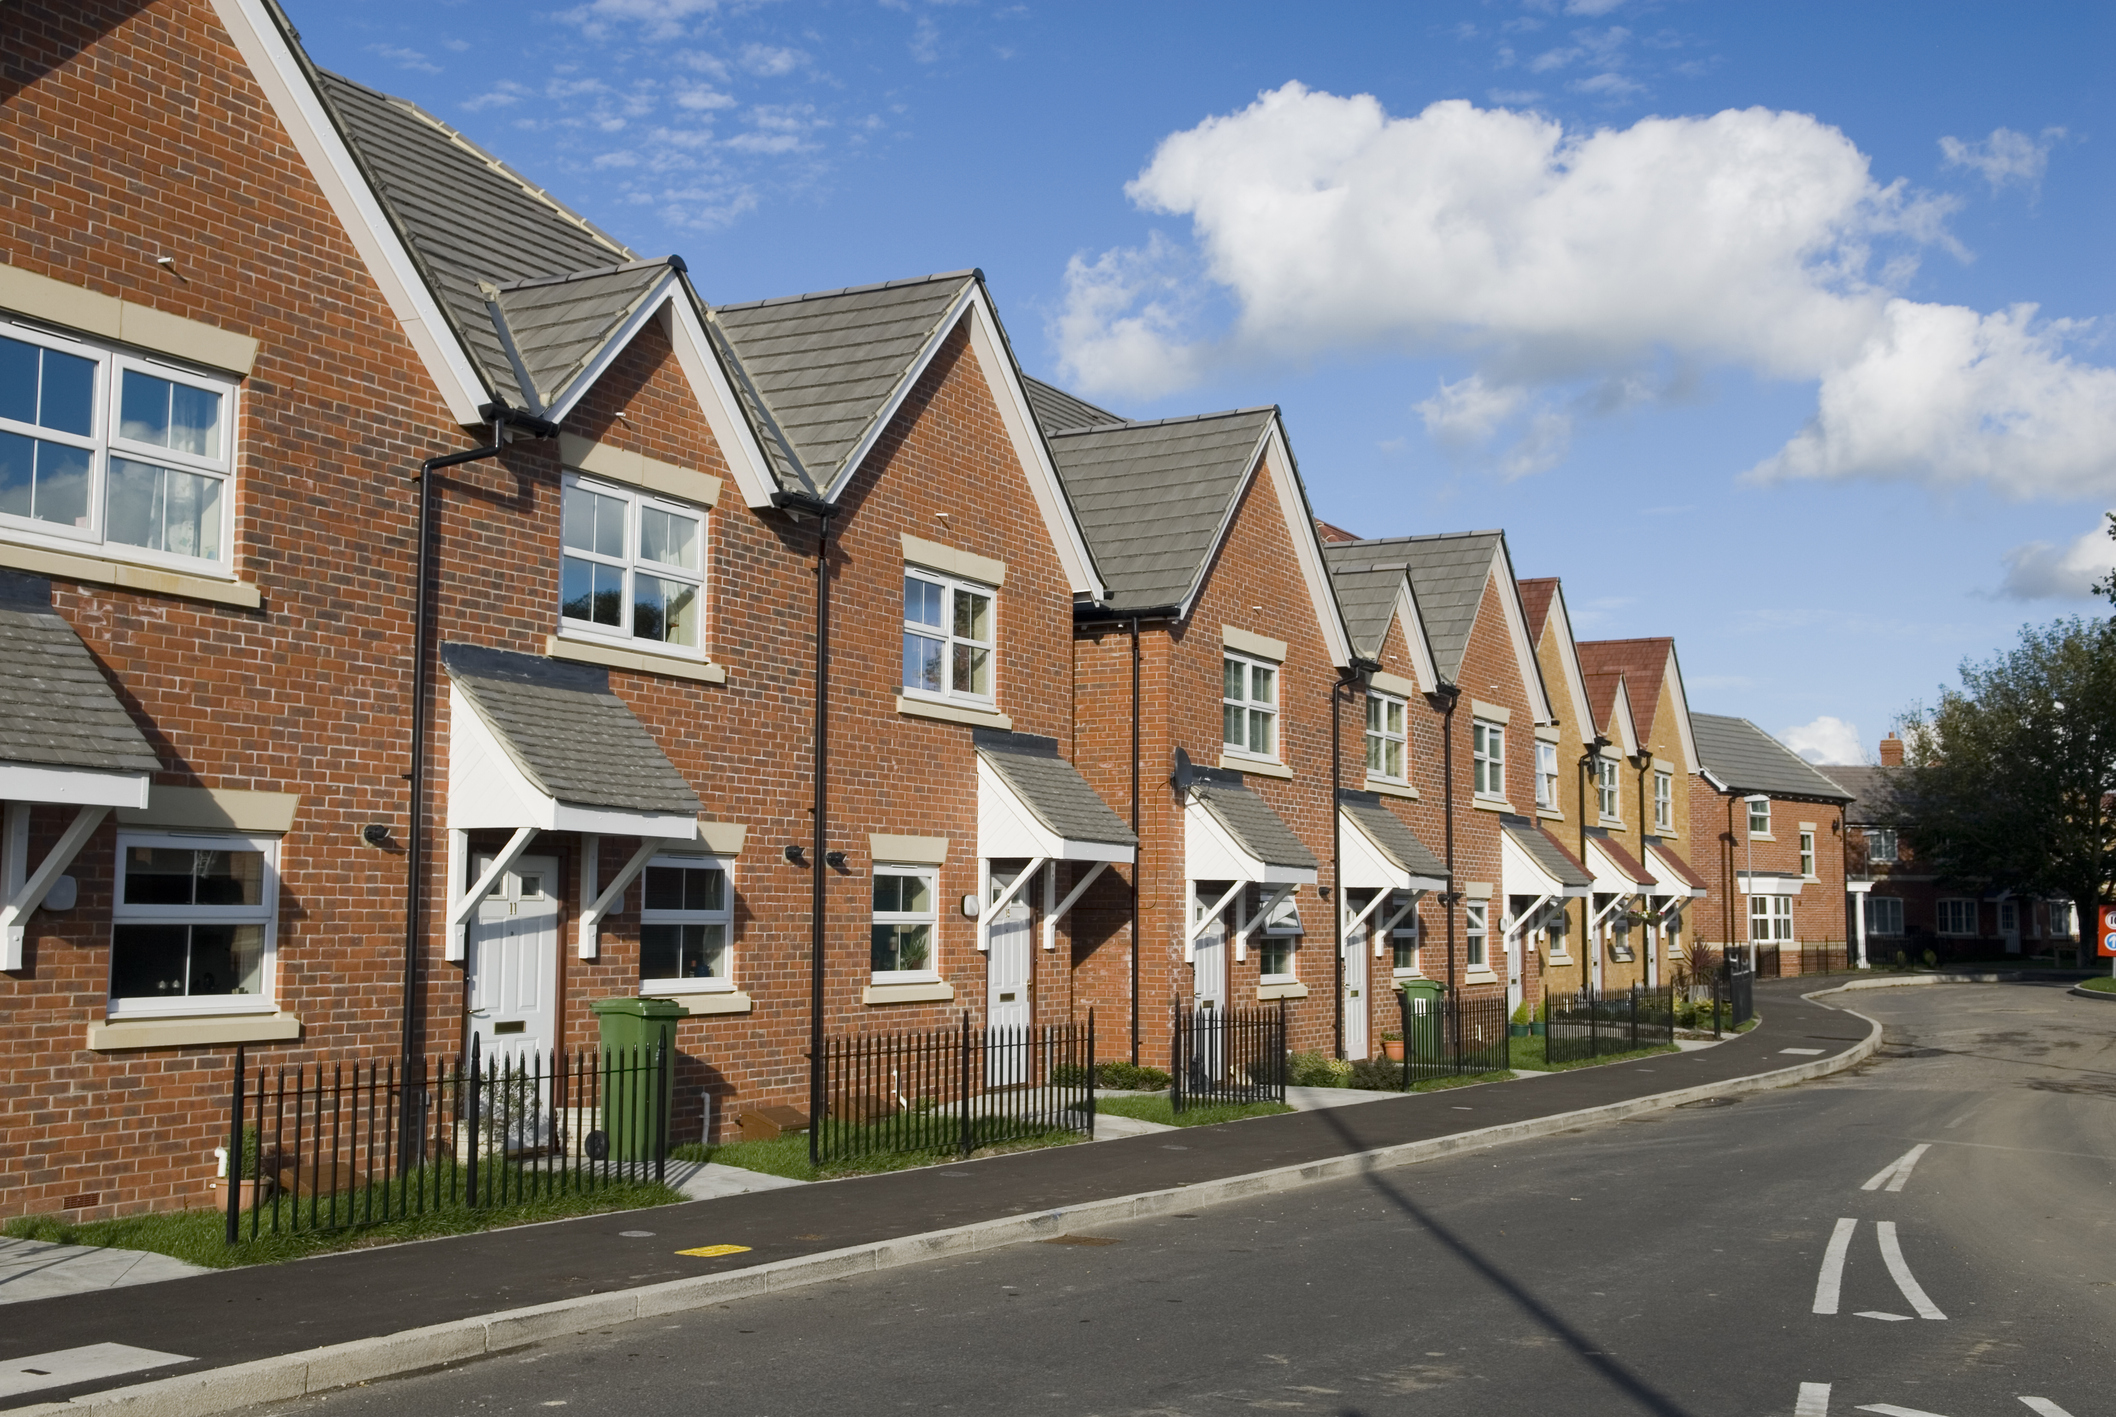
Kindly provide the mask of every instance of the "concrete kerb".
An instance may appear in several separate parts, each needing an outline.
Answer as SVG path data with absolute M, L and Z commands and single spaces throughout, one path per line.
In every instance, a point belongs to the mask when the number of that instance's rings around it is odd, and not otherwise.
M 1775 1089 L 1829 1075 L 1864 1062 L 1880 1046 L 1881 1024 L 1847 1009 L 1870 1026 L 1869 1036 L 1843 1053 L 1771 1072 L 1297 1165 L 982 1222 L 758 1265 L 747 1269 L 574 1298 L 84 1395 L 67 1401 L 14 1409 L 18 1417 L 56 1417 L 87 1412 L 135 1417 L 209 1417 L 258 1403 L 286 1400 L 514 1349 L 549 1339 L 935 1259 L 1050 1238 L 1086 1226 L 1121 1222 L 1278 1193 L 1683 1106 L 1691 1102 Z

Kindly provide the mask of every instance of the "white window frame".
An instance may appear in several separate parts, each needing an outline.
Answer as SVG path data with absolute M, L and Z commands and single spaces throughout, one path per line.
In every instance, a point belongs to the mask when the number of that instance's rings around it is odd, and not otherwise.
M 927 701 L 965 703 L 989 708 L 996 705 L 1000 664 L 999 598 L 996 587 L 907 564 L 904 568 L 904 578 L 939 587 L 943 590 L 942 624 L 937 627 L 910 620 L 907 605 L 902 618 L 904 638 L 916 637 L 939 641 L 945 687 L 937 693 L 921 686 L 903 682 L 900 691 L 905 697 Z M 954 599 L 959 593 L 983 597 L 989 604 L 990 640 L 983 642 L 954 634 Z M 981 693 L 957 688 L 953 682 L 955 651 L 958 644 L 986 651 L 991 692 Z M 899 678 L 904 677 L 899 653 Z
M 563 639 L 600 643 L 661 655 L 705 662 L 709 647 L 709 595 L 705 570 L 710 563 L 711 516 L 708 508 L 569 470 L 562 478 L 561 513 L 562 525 L 564 492 L 574 488 L 625 502 L 624 554 L 617 558 L 566 546 L 561 533 L 556 633 Z M 691 646 L 637 636 L 634 626 L 635 579 L 642 574 L 697 586 L 698 644 Z M 614 566 L 622 570 L 621 624 L 613 627 L 565 615 L 564 562 L 569 557 L 605 566 Z M 640 552 L 644 509 L 649 507 L 697 520 L 699 563 L 696 569 L 646 560 Z
M 1489 944 L 1489 902 L 1484 900 L 1472 900 L 1464 902 L 1465 920 L 1465 970 L 1491 971 Z
M 1673 831 L 1673 775 L 1670 771 L 1655 769 L 1653 786 L 1654 794 L 1653 817 L 1656 830 L 1662 832 Z
M 1755 944 L 1791 942 L 1795 937 L 1793 930 L 1793 897 L 1789 895 L 1765 894 L 1748 895 L 1748 941 Z
M 1956 938 L 1976 937 L 1980 930 L 1980 902 L 1971 898 L 1941 898 L 1935 902 L 1935 934 Z M 1967 929 L 1950 928 L 1950 924 L 1958 924 L 1957 916 L 1966 917 Z
M 277 836 L 146 831 L 119 832 L 112 881 L 112 931 L 106 977 L 107 1017 L 114 1019 L 256 1014 L 276 1012 L 276 933 L 278 897 Z M 115 972 L 116 927 L 131 924 L 263 924 L 257 994 L 124 998 L 108 993 L 109 977 Z M 262 859 L 259 906 L 212 906 L 128 905 L 123 902 L 127 851 L 134 846 L 179 850 L 260 852 Z
M 1869 893 L 1867 897 L 1867 930 L 1869 935 L 1892 938 L 1904 935 L 1904 919 L 1903 902 L 1900 897 L 1876 895 Z M 1892 920 L 1877 920 L 1874 915 L 1876 907 L 1887 907 L 1882 914 L 1892 916 Z
M 1397 978 L 1422 978 L 1422 929 L 1419 910 L 1414 906 L 1390 932 L 1389 948 L 1393 975 Z M 1410 954 L 1410 964 L 1406 966 L 1396 962 L 1396 951 L 1401 941 L 1407 941 Z M 1378 909 L 1392 915 L 1399 906 L 1393 891 L 1391 901 Z
M 1367 695 L 1366 749 L 1368 757 L 1367 777 L 1395 783 L 1407 783 L 1409 762 L 1408 739 L 1409 714 L 1406 699 L 1369 688 Z M 1392 773 L 1386 770 L 1388 749 L 1392 744 L 1398 751 L 1398 770 Z M 1399 726 L 1392 732 L 1388 727 L 1388 712 L 1392 707 L 1396 712 Z M 1378 745 L 1383 766 L 1379 771 L 1372 765 Z M 1377 708 L 1380 712 L 1381 727 L 1373 725 Z
M 1505 726 L 1488 720 L 1472 718 L 1472 735 L 1473 796 L 1500 801 L 1505 798 Z
M 1275 763 L 1281 762 L 1283 757 L 1280 716 L 1283 666 L 1277 662 L 1223 648 L 1222 700 L 1223 720 L 1223 755 Z M 1266 670 L 1271 676 L 1272 697 L 1268 700 L 1229 697 L 1225 692 L 1225 668 L 1232 664 L 1242 664 L 1245 695 L 1254 693 L 1255 670 Z M 1269 752 L 1258 752 L 1247 745 L 1257 715 L 1263 716 L 1269 725 L 1271 747 Z M 1244 736 L 1242 743 L 1227 741 L 1225 731 L 1226 712 L 1229 708 L 1243 710 Z
M 2009 898 L 1997 902 L 1997 932 L 2001 935 L 2020 932 L 2020 912 L 2017 900 Z
M 71 527 L 0 513 L 0 539 L 74 552 L 91 549 L 97 556 L 233 580 L 233 566 L 240 386 L 236 381 L 165 360 L 150 358 L 22 322 L 0 320 L 0 336 L 94 362 L 91 431 L 86 437 L 0 418 L 0 430 L 90 452 L 88 527 Z M 111 456 L 217 479 L 222 489 L 219 499 L 219 556 L 212 558 L 181 555 L 108 539 L 108 501 Z M 128 370 L 216 394 L 222 401 L 219 456 L 210 458 L 122 438 L 119 433 L 122 374 Z
M 1747 811 L 1748 835 L 1753 838 L 1774 839 L 1771 827 L 1771 801 L 1767 798 L 1761 801 L 1746 803 Z M 1762 824 L 1758 826 L 1759 817 Z
M 1297 902 L 1289 894 L 1276 907 L 1256 932 L 1259 984 L 1275 984 L 1297 982 L 1298 943 L 1305 931 L 1299 916 Z M 1283 941 L 1286 969 L 1282 972 L 1269 972 L 1264 968 L 1268 953 L 1278 948 Z
M 1868 865 L 1885 864 L 1894 864 L 1900 861 L 1900 844 L 1896 828 L 1864 828 L 1863 833 L 1867 846 Z M 1885 842 L 1885 855 L 1883 848 Z
M 1538 809 L 1559 811 L 1558 789 L 1557 744 L 1539 740 L 1535 744 L 1535 792 Z
M 872 909 L 872 887 L 869 883 L 870 925 L 927 924 L 930 928 L 927 966 L 921 969 L 884 971 L 871 969 L 872 958 L 870 949 L 870 982 L 874 985 L 939 982 L 940 929 L 939 869 L 931 865 L 907 863 L 877 863 L 871 868 L 874 876 L 890 875 L 923 877 L 927 883 L 927 895 L 932 904 L 930 912 L 885 912 Z
M 653 857 L 644 869 L 716 869 L 723 877 L 723 906 L 718 910 L 648 909 L 644 870 L 640 879 L 640 995 L 657 997 L 672 994 L 733 992 L 736 988 L 734 977 L 737 959 L 734 926 L 735 889 L 732 859 L 718 856 L 669 854 Z M 724 931 L 725 974 L 720 978 L 705 978 L 646 976 L 645 971 L 645 929 L 650 925 L 720 925 Z
M 1805 880 L 1818 880 L 1817 833 L 1813 830 L 1802 830 L 1798 834 L 1800 873 Z
M 1614 825 L 1621 825 L 1621 779 L 1619 766 L 1615 760 L 1599 755 L 1596 760 L 1596 778 L 1597 808 L 1600 821 Z
M 2075 903 L 2069 900 L 2045 902 L 2049 920 L 2049 937 L 2054 938 L 2078 938 Z

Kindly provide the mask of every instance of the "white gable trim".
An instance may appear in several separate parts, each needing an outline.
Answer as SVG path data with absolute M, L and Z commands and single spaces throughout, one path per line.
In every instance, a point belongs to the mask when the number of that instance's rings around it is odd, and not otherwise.
M 1431 693 L 1437 691 L 1439 680 L 1437 667 L 1408 576 L 1404 573 L 1398 588 L 1395 616 L 1401 627 L 1413 661 L 1414 677 L 1422 693 Z
M 966 276 L 964 287 L 932 330 L 925 344 L 855 444 L 832 474 L 826 501 L 836 502 L 895 417 L 901 406 L 963 314 L 975 301 L 977 282 Z M 812 480 L 816 475 L 816 469 L 804 469 Z
M 1572 704 L 1576 727 L 1583 743 L 1592 740 L 1597 731 L 1584 681 L 1584 672 L 1577 655 L 1576 639 L 1571 629 L 1562 589 L 1560 584 L 1554 588 L 1549 618 L 1546 622 L 1546 633 L 1556 633 L 1567 694 Z
M 1499 541 L 1488 574 L 1487 585 L 1499 592 L 1501 606 L 1515 650 L 1518 668 L 1534 722 L 1545 723 L 1554 721 L 1554 713 L 1528 633 L 1525 612 L 1503 537 Z
M 1633 710 L 1630 700 L 1627 677 L 1619 674 L 1611 711 L 1612 726 L 1616 731 L 1616 743 L 1625 757 L 1634 757 L 1640 749 Z
M 992 765 L 980 759 L 978 763 L 979 813 L 978 857 L 987 859 L 1014 858 L 1130 863 L 1136 858 L 1134 848 L 1117 844 L 1067 839 L 1049 830 Z
M 752 508 L 769 508 L 778 484 L 770 462 L 733 389 L 725 369 L 690 298 L 677 299 L 672 296 L 667 302 L 671 343 L 746 505 Z
M 1671 643 L 1669 651 L 1669 661 L 1664 676 L 1664 682 L 1672 696 L 1686 770 L 1692 773 L 1702 772 L 1702 766 L 1697 749 L 1675 646 Z
M 556 391 L 558 400 L 538 415 L 555 422 L 562 422 L 628 346 L 647 322 L 672 300 L 680 283 L 678 275 L 672 270 L 664 275 L 635 306 L 622 324 L 604 343 L 591 362 L 565 386 Z M 540 401 L 542 395 L 531 387 L 522 391 L 531 401 Z
M 262 0 L 212 0 L 215 10 L 288 133 L 426 367 L 453 418 L 463 426 L 483 422 L 478 409 L 492 397 L 388 219 L 282 32 L 269 16 Z

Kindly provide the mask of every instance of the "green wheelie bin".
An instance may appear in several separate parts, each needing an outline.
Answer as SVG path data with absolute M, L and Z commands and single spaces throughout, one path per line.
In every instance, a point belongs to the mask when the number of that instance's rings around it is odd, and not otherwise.
M 674 1068 L 673 1053 L 677 1020 L 689 1014 L 684 1005 L 669 999 L 621 997 L 593 1001 L 590 1008 L 598 1018 L 601 1045 L 602 1121 L 609 1159 L 620 1161 L 652 1161 L 670 1138 Z

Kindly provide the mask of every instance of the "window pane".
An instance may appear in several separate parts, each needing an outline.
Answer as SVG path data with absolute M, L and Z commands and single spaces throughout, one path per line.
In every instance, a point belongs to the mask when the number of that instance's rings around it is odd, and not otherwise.
M 905 576 L 905 618 L 908 623 L 943 628 L 942 603 L 946 588 L 916 577 Z
M 1233 700 L 1245 699 L 1246 667 L 1242 662 L 1229 659 L 1223 662 L 1223 698 Z
M 120 924 L 113 930 L 111 993 L 116 998 L 180 997 L 185 991 L 190 931 L 189 926 Z
M 726 928 L 718 924 L 652 924 L 641 927 L 641 978 L 646 979 L 726 978 Z
M 944 692 L 942 680 L 944 645 L 942 641 L 907 632 L 904 638 L 904 686 L 938 694 Z
M 932 890 L 928 878 L 916 875 L 907 875 L 900 878 L 902 898 L 901 910 L 907 914 L 930 914 L 933 910 Z
M 262 903 L 262 853 L 246 851 L 200 851 L 193 853 L 196 877 L 195 900 L 199 905 L 240 905 L 253 906 Z
M 1251 666 L 1252 692 L 1250 696 L 1255 703 L 1266 704 L 1275 703 L 1275 683 L 1276 671 L 1262 666 Z
M 217 393 L 181 384 L 172 384 L 169 437 L 169 445 L 173 450 L 216 459 L 219 455 L 219 430 L 221 398 Z
M 1371 735 L 1366 738 L 1366 765 L 1369 773 L 1384 773 L 1383 740 Z
M 171 382 L 134 370 L 127 370 L 123 372 L 120 411 L 120 436 L 130 441 L 169 447 L 169 434 Z
M 562 566 L 562 614 L 567 617 L 615 627 L 622 624 L 623 602 L 622 588 L 623 572 L 617 567 L 566 557 Z
M 182 555 L 219 560 L 221 537 L 221 480 L 115 457 L 110 462 L 106 533 L 109 540 Z
M 42 354 L 42 375 L 37 422 L 45 427 L 85 437 L 92 433 L 95 362 L 90 360 L 46 349 Z
M 900 913 L 902 909 L 902 885 L 904 878 L 896 874 L 878 873 L 874 876 L 873 893 L 873 910 L 877 913 Z
M 1403 743 L 1391 740 L 1386 743 L 1386 756 L 1385 775 L 1392 778 L 1402 778 L 1404 774 L 1403 755 Z
M 991 597 L 958 590 L 954 594 L 954 634 L 958 637 L 987 644 L 990 640 Z
M 193 905 L 194 852 L 188 849 L 134 846 L 126 852 L 123 903 L 150 905 Z
M 567 547 L 613 558 L 625 557 L 625 521 L 626 503 L 622 499 L 603 495 L 579 486 L 567 486 L 562 496 L 562 542 Z
M 89 481 L 92 454 L 87 450 L 40 440 L 18 439 L 34 448 L 34 470 L 31 477 L 30 506 L 25 514 L 44 522 L 84 529 L 88 525 Z
M 1223 704 L 1223 744 L 1239 747 L 1244 746 L 1246 741 L 1245 729 L 1246 713 L 1242 708 Z
M 188 993 L 193 996 L 243 995 L 260 993 L 263 927 L 255 924 L 201 924 L 190 927 L 191 932 Z
M 1383 721 L 1383 702 L 1377 698 L 1369 696 L 1366 701 L 1366 724 L 1369 731 L 1380 731 Z
M 1393 735 L 1401 735 L 1404 731 L 1404 721 L 1405 705 L 1399 702 L 1389 701 L 1385 704 L 1386 712 L 1386 730 Z
M 640 558 L 667 565 L 699 570 L 699 521 L 657 507 L 642 506 Z
M 956 691 L 985 695 L 990 693 L 989 650 L 957 643 L 954 647 L 954 687 Z
M 644 872 L 643 908 L 647 910 L 678 910 L 684 908 L 684 870 L 650 866 Z
M 0 417 L 27 423 L 35 423 L 36 401 L 40 349 L 23 341 L 0 337 Z
M 871 928 L 871 967 L 876 972 L 907 971 L 927 968 L 931 955 L 930 925 L 876 925 Z
M 1248 748 L 1251 752 L 1267 756 L 1274 754 L 1274 716 L 1261 710 L 1249 710 Z
M 635 576 L 633 633 L 636 637 L 693 648 L 699 644 L 698 587 L 641 573 Z

